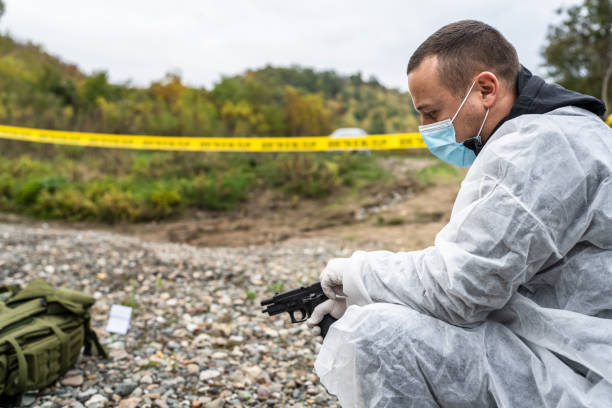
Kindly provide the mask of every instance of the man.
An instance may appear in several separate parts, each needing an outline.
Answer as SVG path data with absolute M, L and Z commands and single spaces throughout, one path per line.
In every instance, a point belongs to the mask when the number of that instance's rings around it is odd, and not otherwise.
M 328 313 L 340 319 L 329 328 L 314 368 L 329 391 L 338 396 L 343 406 L 386 407 L 612 407 L 612 131 L 599 117 L 606 109 L 599 100 L 545 82 L 520 65 L 514 47 L 495 29 L 478 21 L 458 21 L 435 32 L 413 54 L 408 65 L 409 89 L 424 126 L 419 128 L 432 153 L 451 163 L 471 167 L 461 186 L 449 222 L 436 237 L 434 246 L 415 252 L 357 251 L 349 258 L 332 259 L 320 275 L 323 288 L 330 299 L 317 308 L 308 323 L 315 335 L 319 334 L 317 323 Z

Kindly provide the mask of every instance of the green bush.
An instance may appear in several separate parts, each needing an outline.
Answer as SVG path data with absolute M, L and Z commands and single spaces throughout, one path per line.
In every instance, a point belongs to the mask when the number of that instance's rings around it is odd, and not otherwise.
M 150 194 L 149 201 L 154 207 L 155 212 L 162 218 L 171 215 L 174 211 L 181 203 L 181 196 L 179 192 L 167 185 L 159 184 L 155 190 Z
M 415 176 L 417 180 L 421 183 L 426 186 L 435 184 L 436 181 L 445 180 L 456 180 L 461 177 L 460 173 L 451 165 L 441 161 L 437 162 L 417 172 Z
M 16 160 L 7 160 L 3 161 L 5 165 L 3 170 L 15 177 L 25 177 L 23 176 L 41 177 L 50 174 L 53 170 L 49 163 L 39 160 L 32 160 L 29 155 L 22 155 Z
M 263 163 L 258 173 L 265 183 L 280 188 L 290 195 L 308 198 L 320 198 L 340 191 L 343 186 L 362 186 L 374 182 L 379 182 L 387 179 L 391 176 L 378 164 L 375 157 L 348 153 L 285 153 Z
M 64 219 L 72 221 L 78 221 L 97 218 L 97 209 L 93 202 L 87 199 L 82 192 L 74 188 L 67 188 L 53 193 L 43 189 L 37 197 L 36 201 L 30 208 L 30 213 L 42 218 L 53 219 Z
M 108 223 L 145 221 L 164 219 L 178 214 L 186 208 L 195 208 L 211 210 L 230 210 L 246 201 L 252 192 L 270 189 L 278 190 L 291 199 L 318 198 L 340 193 L 344 188 L 357 188 L 389 180 L 389 174 L 381 168 L 374 156 L 339 153 L 286 153 L 278 154 L 159 152 L 91 149 L 55 146 L 56 152 L 50 156 L 34 150 L 40 158 L 25 154 L 12 158 L 0 156 L 0 208 L 6 211 L 15 211 L 43 218 L 102 221 Z
M 34 178 L 24 180 L 26 181 L 22 184 L 18 184 L 15 190 L 14 194 L 16 203 L 26 206 L 30 205 L 36 201 L 37 197 L 41 190 L 41 186 L 38 179 Z
M 103 193 L 94 201 L 98 211 L 98 216 L 101 221 L 109 223 L 114 223 L 122 221 L 132 222 L 138 220 L 139 211 L 134 197 L 131 193 L 118 190 L 113 188 Z
M 0 197 L 7 199 L 12 199 L 13 197 L 15 186 L 15 180 L 7 174 L 3 173 L 4 174 L 0 174 Z
M 224 210 L 234 208 L 236 205 L 245 200 L 252 184 L 253 178 L 252 174 L 241 173 L 234 171 L 230 171 L 225 173 L 212 174 L 208 176 L 204 175 L 200 175 L 191 181 L 183 184 L 184 194 L 193 206 L 201 209 Z

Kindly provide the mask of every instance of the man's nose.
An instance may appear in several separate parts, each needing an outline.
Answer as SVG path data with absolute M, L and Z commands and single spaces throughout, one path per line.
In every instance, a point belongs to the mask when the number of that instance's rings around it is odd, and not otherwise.
M 421 113 L 420 118 L 421 125 L 427 125 L 434 122 L 430 119 L 426 118 L 426 116 L 422 114 Z

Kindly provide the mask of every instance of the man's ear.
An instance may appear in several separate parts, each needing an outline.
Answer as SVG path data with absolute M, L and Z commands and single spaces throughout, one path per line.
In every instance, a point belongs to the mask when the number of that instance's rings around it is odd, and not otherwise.
M 476 79 L 476 85 L 478 88 L 479 96 L 483 103 L 486 108 L 490 108 L 494 105 L 500 90 L 500 83 L 497 77 L 493 73 L 488 71 L 484 71 L 479 74 Z

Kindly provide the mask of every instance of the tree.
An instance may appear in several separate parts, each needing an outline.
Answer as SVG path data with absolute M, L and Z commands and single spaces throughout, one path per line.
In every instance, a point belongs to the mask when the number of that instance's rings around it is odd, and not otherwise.
M 548 44 L 542 49 L 542 54 L 546 61 L 549 75 L 563 86 L 585 93 L 599 96 L 611 112 L 607 102 L 612 100 L 611 80 L 612 76 L 612 0 L 585 0 L 583 4 L 558 9 L 557 13 L 561 15 L 565 14 L 565 19 L 557 26 L 549 26 L 547 37 Z
M 322 94 L 303 94 L 297 89 L 291 86 L 287 86 L 285 92 L 285 104 L 284 111 L 287 124 L 287 130 L 291 136 L 316 136 L 327 135 L 331 130 L 331 126 L 330 113 L 324 105 Z
M 3 0 L 0 0 L 0 20 L 1 18 L 4 14 L 5 10 L 5 5 Z
M 380 110 L 376 110 L 371 119 L 369 133 L 372 134 L 382 134 L 386 133 L 386 127 L 385 123 L 384 112 Z

